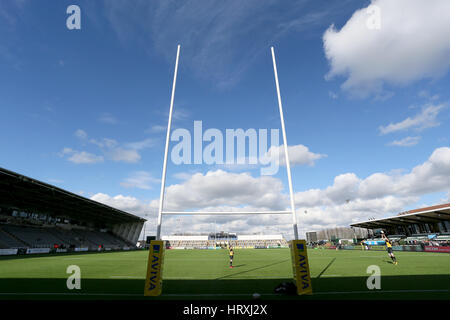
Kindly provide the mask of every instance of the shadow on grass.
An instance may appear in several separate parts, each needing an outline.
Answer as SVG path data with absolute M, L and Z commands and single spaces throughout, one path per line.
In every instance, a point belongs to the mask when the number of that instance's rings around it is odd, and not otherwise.
M 320 278 L 323 273 L 333 264 L 336 259 L 337 258 L 333 258 L 329 264 L 323 269 L 317 277 L 318 278 Z
M 45 258 L 69 256 L 82 256 L 100 254 L 114 254 L 127 253 L 139 251 L 147 252 L 148 254 L 148 250 L 131 250 L 129 251 L 96 251 L 78 252 L 56 253 L 34 254 L 9 255 L 7 256 L 0 256 L 0 262 L 4 260 L 10 260 L 29 259 L 43 257 Z
M 384 276 L 381 280 L 382 290 L 367 290 L 365 277 L 312 278 L 313 295 L 305 296 L 287 296 L 274 294 L 274 288 L 282 282 L 289 282 L 293 279 L 239 279 L 193 280 L 163 280 L 163 295 L 159 297 L 143 297 L 144 279 L 81 279 L 81 290 L 68 290 L 66 286 L 67 279 L 63 278 L 58 279 L 16 278 L 0 278 L 0 300 L 23 299 L 39 300 L 52 299 L 70 300 L 125 299 L 181 300 L 186 299 L 192 300 L 229 299 L 252 299 L 252 293 L 261 293 L 263 300 L 285 300 L 348 299 L 359 300 L 386 299 L 450 299 L 450 275 L 415 275 L 411 276 Z
M 242 274 L 252 272 L 256 270 L 258 270 L 275 265 L 281 264 L 285 262 L 290 260 L 291 259 L 288 259 L 280 261 L 270 264 L 266 265 L 248 270 L 231 274 L 221 277 L 217 278 L 217 280 L 221 280 L 226 278 L 233 277 L 239 274 Z M 240 264 L 239 266 L 241 266 Z

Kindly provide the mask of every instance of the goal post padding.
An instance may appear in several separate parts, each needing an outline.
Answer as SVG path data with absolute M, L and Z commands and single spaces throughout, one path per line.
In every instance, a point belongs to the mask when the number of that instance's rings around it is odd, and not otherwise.
M 157 296 L 161 295 L 162 291 L 162 278 L 163 268 L 164 252 L 165 248 L 164 245 L 164 241 L 158 240 L 151 240 L 149 250 L 149 255 L 148 260 L 146 280 L 144 292 L 144 296 Z
M 297 294 L 300 295 L 308 294 L 312 294 L 312 287 L 308 260 L 307 253 L 307 246 L 305 240 L 291 240 L 291 254 L 293 270 L 294 279 L 296 283 L 297 289 Z

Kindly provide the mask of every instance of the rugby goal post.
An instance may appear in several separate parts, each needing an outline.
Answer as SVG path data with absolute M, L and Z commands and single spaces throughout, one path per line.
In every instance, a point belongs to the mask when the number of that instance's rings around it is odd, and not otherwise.
M 284 150 L 290 197 L 290 211 L 253 211 L 205 212 L 169 211 L 164 211 L 164 203 L 165 189 L 166 175 L 171 128 L 175 93 L 179 61 L 180 51 L 181 46 L 178 44 L 175 66 L 169 112 L 169 116 L 166 136 L 166 140 L 161 184 L 159 208 L 158 212 L 157 229 L 156 240 L 161 240 L 161 235 L 162 215 L 236 215 L 259 214 L 291 214 L 294 233 L 294 239 L 298 240 L 298 232 L 295 208 L 292 182 L 288 149 L 284 118 L 277 69 L 274 48 L 271 46 L 271 52 L 272 56 L 274 73 L 280 116 L 283 139 L 284 146 Z
M 150 243 L 146 282 L 144 293 L 147 296 L 157 296 L 161 294 L 162 290 L 162 269 L 164 253 L 164 243 L 161 239 L 162 215 L 247 215 L 270 214 L 291 214 L 294 234 L 294 240 L 291 241 L 291 253 L 293 268 L 294 278 L 297 284 L 297 294 L 310 294 L 312 291 L 306 249 L 306 244 L 305 240 L 299 240 L 291 173 L 284 117 L 276 62 L 275 56 L 274 47 L 270 47 L 272 56 L 274 74 L 283 140 L 290 199 L 290 210 L 284 211 L 218 211 L 220 212 L 208 211 L 191 212 L 185 211 L 164 211 L 164 205 L 165 187 L 168 156 L 175 92 L 181 45 L 177 45 L 177 50 L 172 88 L 170 103 L 168 124 L 167 128 L 163 167 L 162 174 L 159 207 L 158 214 L 156 239 Z

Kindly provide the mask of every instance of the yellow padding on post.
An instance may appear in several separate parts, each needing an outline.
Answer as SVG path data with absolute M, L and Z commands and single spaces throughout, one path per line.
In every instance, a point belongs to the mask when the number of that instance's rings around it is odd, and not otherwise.
M 157 296 L 161 295 L 162 291 L 162 274 L 163 270 L 164 246 L 164 242 L 157 240 L 152 240 L 150 243 L 147 273 L 144 292 L 144 296 Z
M 291 252 L 293 267 L 293 272 L 297 287 L 297 294 L 300 295 L 308 294 L 312 294 L 312 287 L 309 266 L 307 254 L 307 248 L 305 240 L 291 240 Z

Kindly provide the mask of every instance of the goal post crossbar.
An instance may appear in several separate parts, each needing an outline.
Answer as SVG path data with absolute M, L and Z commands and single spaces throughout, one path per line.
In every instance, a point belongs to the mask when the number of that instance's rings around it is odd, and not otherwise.
M 162 214 L 165 215 L 219 215 L 248 215 L 269 214 L 290 214 L 293 212 L 289 211 L 204 211 L 196 212 L 190 211 L 192 212 L 184 211 L 163 211 Z

